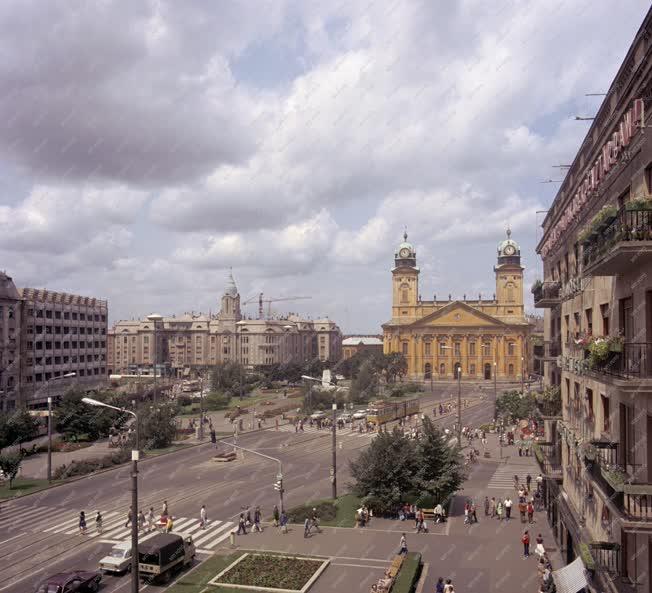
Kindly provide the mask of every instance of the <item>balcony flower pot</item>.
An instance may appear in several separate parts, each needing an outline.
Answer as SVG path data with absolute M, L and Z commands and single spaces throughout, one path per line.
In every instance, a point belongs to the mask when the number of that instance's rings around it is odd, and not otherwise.
M 603 466 L 600 469 L 602 476 L 615 492 L 621 492 L 624 490 L 625 476 L 624 472 L 622 470 L 614 469 L 610 469 Z
M 625 209 L 628 211 L 648 211 L 652 210 L 652 200 L 638 198 L 640 199 L 631 200 L 625 204 Z
M 609 348 L 611 352 L 618 353 L 622 353 L 623 349 L 623 341 L 622 337 L 614 337 L 609 340 Z

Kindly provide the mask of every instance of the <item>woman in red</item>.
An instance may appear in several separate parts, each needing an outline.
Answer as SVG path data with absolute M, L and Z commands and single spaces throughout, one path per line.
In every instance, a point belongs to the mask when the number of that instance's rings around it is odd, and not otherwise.
M 532 503 L 532 501 L 530 501 L 527 506 L 527 509 L 528 521 L 530 524 L 534 523 L 533 517 L 534 513 L 534 507 Z
M 529 532 L 526 530 L 523 535 L 521 540 L 524 548 L 524 558 L 528 558 L 529 556 L 529 551 L 530 539 Z

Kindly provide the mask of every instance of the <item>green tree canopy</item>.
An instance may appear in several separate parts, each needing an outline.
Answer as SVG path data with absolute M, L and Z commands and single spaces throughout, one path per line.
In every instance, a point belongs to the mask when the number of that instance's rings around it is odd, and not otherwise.
M 350 400 L 354 403 L 362 403 L 367 402 L 376 395 L 378 383 L 377 376 L 377 372 L 374 363 L 371 359 L 367 359 L 362 363 L 356 376 L 353 380 L 350 389 Z
M 140 447 L 145 450 L 152 449 L 159 449 L 169 447 L 172 443 L 176 434 L 176 428 L 175 417 L 177 411 L 175 405 L 164 403 L 162 404 L 148 406 L 139 410 Z
M 15 478 L 19 470 L 22 463 L 22 455 L 18 452 L 10 453 L 0 454 L 0 469 L 9 481 L 9 487 L 11 490 Z
M 498 416 L 509 417 L 516 419 L 524 419 L 530 417 L 534 411 L 536 403 L 533 394 L 526 394 L 521 396 L 520 391 L 512 390 L 505 392 L 497 398 L 496 405 L 496 409 Z
M 67 438 L 78 438 L 82 435 L 87 435 L 90 440 L 95 440 L 99 438 L 108 436 L 112 427 L 120 428 L 125 422 L 127 415 L 108 408 L 91 406 L 81 401 L 86 395 L 82 390 L 73 389 L 67 392 L 54 410 L 54 424 L 57 431 L 61 433 Z M 126 404 L 115 397 L 113 393 L 95 393 L 92 398 L 117 406 L 123 406 Z
M 36 437 L 38 433 L 38 424 L 36 419 L 23 409 L 9 414 L 4 413 L 0 413 L 0 450 L 6 447 L 24 442 L 32 439 Z
M 226 362 L 221 364 L 212 366 L 210 373 L 210 384 L 211 390 L 216 392 L 227 393 L 232 397 L 243 395 L 246 396 L 250 394 L 258 378 L 248 375 L 244 366 L 236 362 Z

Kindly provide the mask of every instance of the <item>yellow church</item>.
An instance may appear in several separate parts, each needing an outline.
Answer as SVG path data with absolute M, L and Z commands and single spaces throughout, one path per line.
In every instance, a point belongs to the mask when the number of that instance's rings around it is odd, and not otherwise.
M 422 300 L 419 288 L 419 272 L 415 248 L 408 242 L 407 231 L 395 254 L 395 264 L 392 270 L 392 319 L 383 325 L 384 353 L 402 353 L 407 361 L 408 379 L 413 381 L 434 380 L 450 381 L 457 378 L 459 372 L 463 381 L 519 381 L 528 371 L 528 338 L 530 326 L 525 316 L 523 297 L 523 268 L 521 264 L 519 245 L 512 239 L 508 228 L 507 238 L 499 243 L 497 251 L 497 262 L 494 268 L 496 289 L 492 299 L 476 299 L 452 300 L 450 294 L 447 300 Z

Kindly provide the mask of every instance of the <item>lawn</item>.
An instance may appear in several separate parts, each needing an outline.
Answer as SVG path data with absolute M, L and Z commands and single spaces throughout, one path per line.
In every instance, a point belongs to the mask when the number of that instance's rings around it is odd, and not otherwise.
M 278 589 L 301 590 L 306 584 L 324 564 L 324 560 L 318 560 L 297 556 L 288 557 L 261 553 L 251 553 L 242 558 L 224 574 L 219 577 L 218 583 L 230 584 Z
M 47 479 L 28 479 L 18 478 L 13 481 L 12 489 L 9 489 L 9 485 L 8 481 L 0 484 L 0 500 L 5 500 L 21 496 L 47 488 L 49 485 Z
M 319 520 L 321 526 L 344 527 L 355 527 L 355 515 L 357 510 L 360 506 L 360 499 L 352 494 L 347 494 L 338 498 L 336 504 L 330 499 L 313 501 L 292 509 L 287 512 L 291 522 L 302 524 L 307 516 L 312 516 L 312 509 L 316 507 Z

